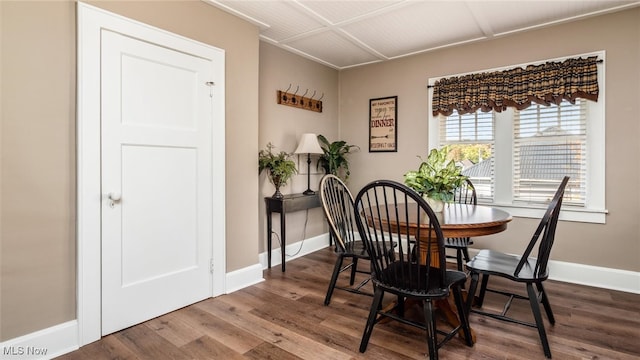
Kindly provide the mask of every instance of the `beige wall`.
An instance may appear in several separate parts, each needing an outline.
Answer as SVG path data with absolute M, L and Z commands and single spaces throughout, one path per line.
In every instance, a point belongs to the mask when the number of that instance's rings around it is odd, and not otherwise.
M 330 141 L 338 140 L 338 71 L 298 56 L 267 43 L 261 42 L 260 49 L 260 97 L 259 146 L 263 150 L 269 142 L 276 146 L 276 150 L 292 153 L 296 149 L 299 137 L 304 133 L 322 134 Z M 286 242 L 289 244 L 327 232 L 322 212 L 320 208 L 309 210 L 309 218 L 305 229 L 306 211 L 287 214 Z M 320 98 L 324 93 L 322 113 L 277 104 L 277 90 L 286 91 L 291 83 L 290 93 L 294 93 L 299 85 L 299 95 L 303 95 L 308 90 L 307 98 L 316 92 L 314 99 Z M 293 178 L 281 191 L 286 194 L 291 193 L 300 193 L 307 189 L 307 157 L 295 155 L 291 158 L 297 162 L 300 173 Z M 263 196 L 271 196 L 275 190 L 271 184 L 263 173 L 260 177 L 260 236 L 260 252 L 266 251 L 266 228 Z M 316 171 L 317 157 L 312 156 L 311 171 L 311 190 L 317 190 L 322 170 Z M 274 231 L 280 235 L 278 215 L 274 215 Z M 279 248 L 278 243 L 274 237 L 273 248 Z
M 2 104 L 0 128 L 0 248 L 0 342 L 76 318 L 76 271 L 75 196 L 76 192 L 75 141 L 76 10 L 74 1 L 44 1 L 40 2 L 0 1 Z M 226 216 L 227 272 L 254 265 L 258 259 L 258 182 L 256 163 L 258 148 L 258 66 L 259 49 L 258 28 L 198 0 L 153 2 L 144 1 L 108 2 L 91 2 L 96 6 L 226 50 L 226 153 L 227 212 Z
M 398 153 L 369 153 L 365 150 L 353 156 L 353 186 L 357 188 L 374 179 L 384 177 L 402 181 L 402 174 L 418 165 L 417 155 L 427 155 L 427 81 L 431 77 L 482 70 L 601 50 L 606 50 L 606 203 L 609 212 L 606 225 L 565 222 L 559 223 L 552 258 L 556 260 L 640 272 L 640 169 L 638 165 L 640 125 L 640 9 L 626 11 L 482 42 L 430 52 L 389 62 L 346 70 L 340 73 L 340 107 L 341 133 L 344 139 L 367 149 L 367 137 L 368 99 L 394 95 L 398 95 Z M 499 248 L 508 252 L 521 253 L 535 228 L 537 220 L 517 218 L 513 221 L 507 232 L 491 237 L 476 239 L 476 247 Z
M 2 1 L 0 5 L 2 9 L 2 112 L 0 138 L 1 227 L 0 312 L 1 341 L 75 318 L 75 108 L 75 15 L 74 4 L 70 2 L 27 3 Z

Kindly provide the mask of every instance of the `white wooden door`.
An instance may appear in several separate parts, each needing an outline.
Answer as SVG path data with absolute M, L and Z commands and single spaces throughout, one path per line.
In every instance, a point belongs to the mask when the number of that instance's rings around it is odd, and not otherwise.
M 211 296 L 212 218 L 212 124 L 210 89 L 207 83 L 211 79 L 212 69 L 211 61 L 166 47 L 103 30 L 101 50 L 101 103 L 102 254 L 102 335 L 107 334 L 144 321 Z

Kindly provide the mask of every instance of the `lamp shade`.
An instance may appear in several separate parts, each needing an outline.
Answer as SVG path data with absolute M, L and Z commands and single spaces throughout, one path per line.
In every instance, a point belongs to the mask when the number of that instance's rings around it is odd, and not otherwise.
M 317 135 L 312 133 L 306 133 L 301 136 L 298 146 L 294 152 L 296 154 L 323 154 L 324 152 L 320 146 L 317 139 Z

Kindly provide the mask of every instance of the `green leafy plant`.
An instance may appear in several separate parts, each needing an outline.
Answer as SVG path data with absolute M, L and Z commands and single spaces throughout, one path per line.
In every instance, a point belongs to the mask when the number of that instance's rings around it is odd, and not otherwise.
M 356 145 L 350 145 L 341 140 L 332 142 L 330 143 L 321 133 L 318 137 L 321 147 L 324 152 L 319 158 L 317 164 L 317 168 L 322 167 L 327 174 L 333 174 L 347 180 L 350 174 L 349 163 L 347 156 L 353 148 L 360 148 Z
M 422 161 L 417 171 L 410 171 L 403 175 L 405 184 L 420 194 L 429 198 L 446 202 L 452 202 L 454 198 L 454 193 L 456 188 L 460 187 L 467 177 L 461 174 L 462 167 L 456 165 L 453 160 L 447 160 L 448 149 L 446 147 L 441 149 L 432 149 L 425 160 L 419 157 Z
M 296 165 L 294 161 L 289 159 L 290 155 L 284 151 L 276 152 L 272 151 L 275 147 L 270 143 L 268 143 L 266 149 L 260 150 L 259 153 L 259 173 L 265 170 L 268 172 L 268 177 L 272 184 L 276 187 L 276 191 L 273 196 L 276 197 L 283 197 L 279 190 L 280 187 L 285 185 L 292 176 L 297 173 Z

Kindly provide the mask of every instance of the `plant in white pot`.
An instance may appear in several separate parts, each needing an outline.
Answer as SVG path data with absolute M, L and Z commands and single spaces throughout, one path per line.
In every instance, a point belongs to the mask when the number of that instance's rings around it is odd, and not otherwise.
M 439 212 L 444 210 L 444 203 L 453 202 L 455 190 L 463 184 L 467 177 L 462 174 L 462 167 L 456 165 L 453 160 L 447 160 L 447 147 L 440 149 L 432 149 L 425 160 L 420 158 L 422 161 L 417 171 L 410 171 L 403 175 L 405 184 L 417 192 L 427 201 L 434 211 Z

